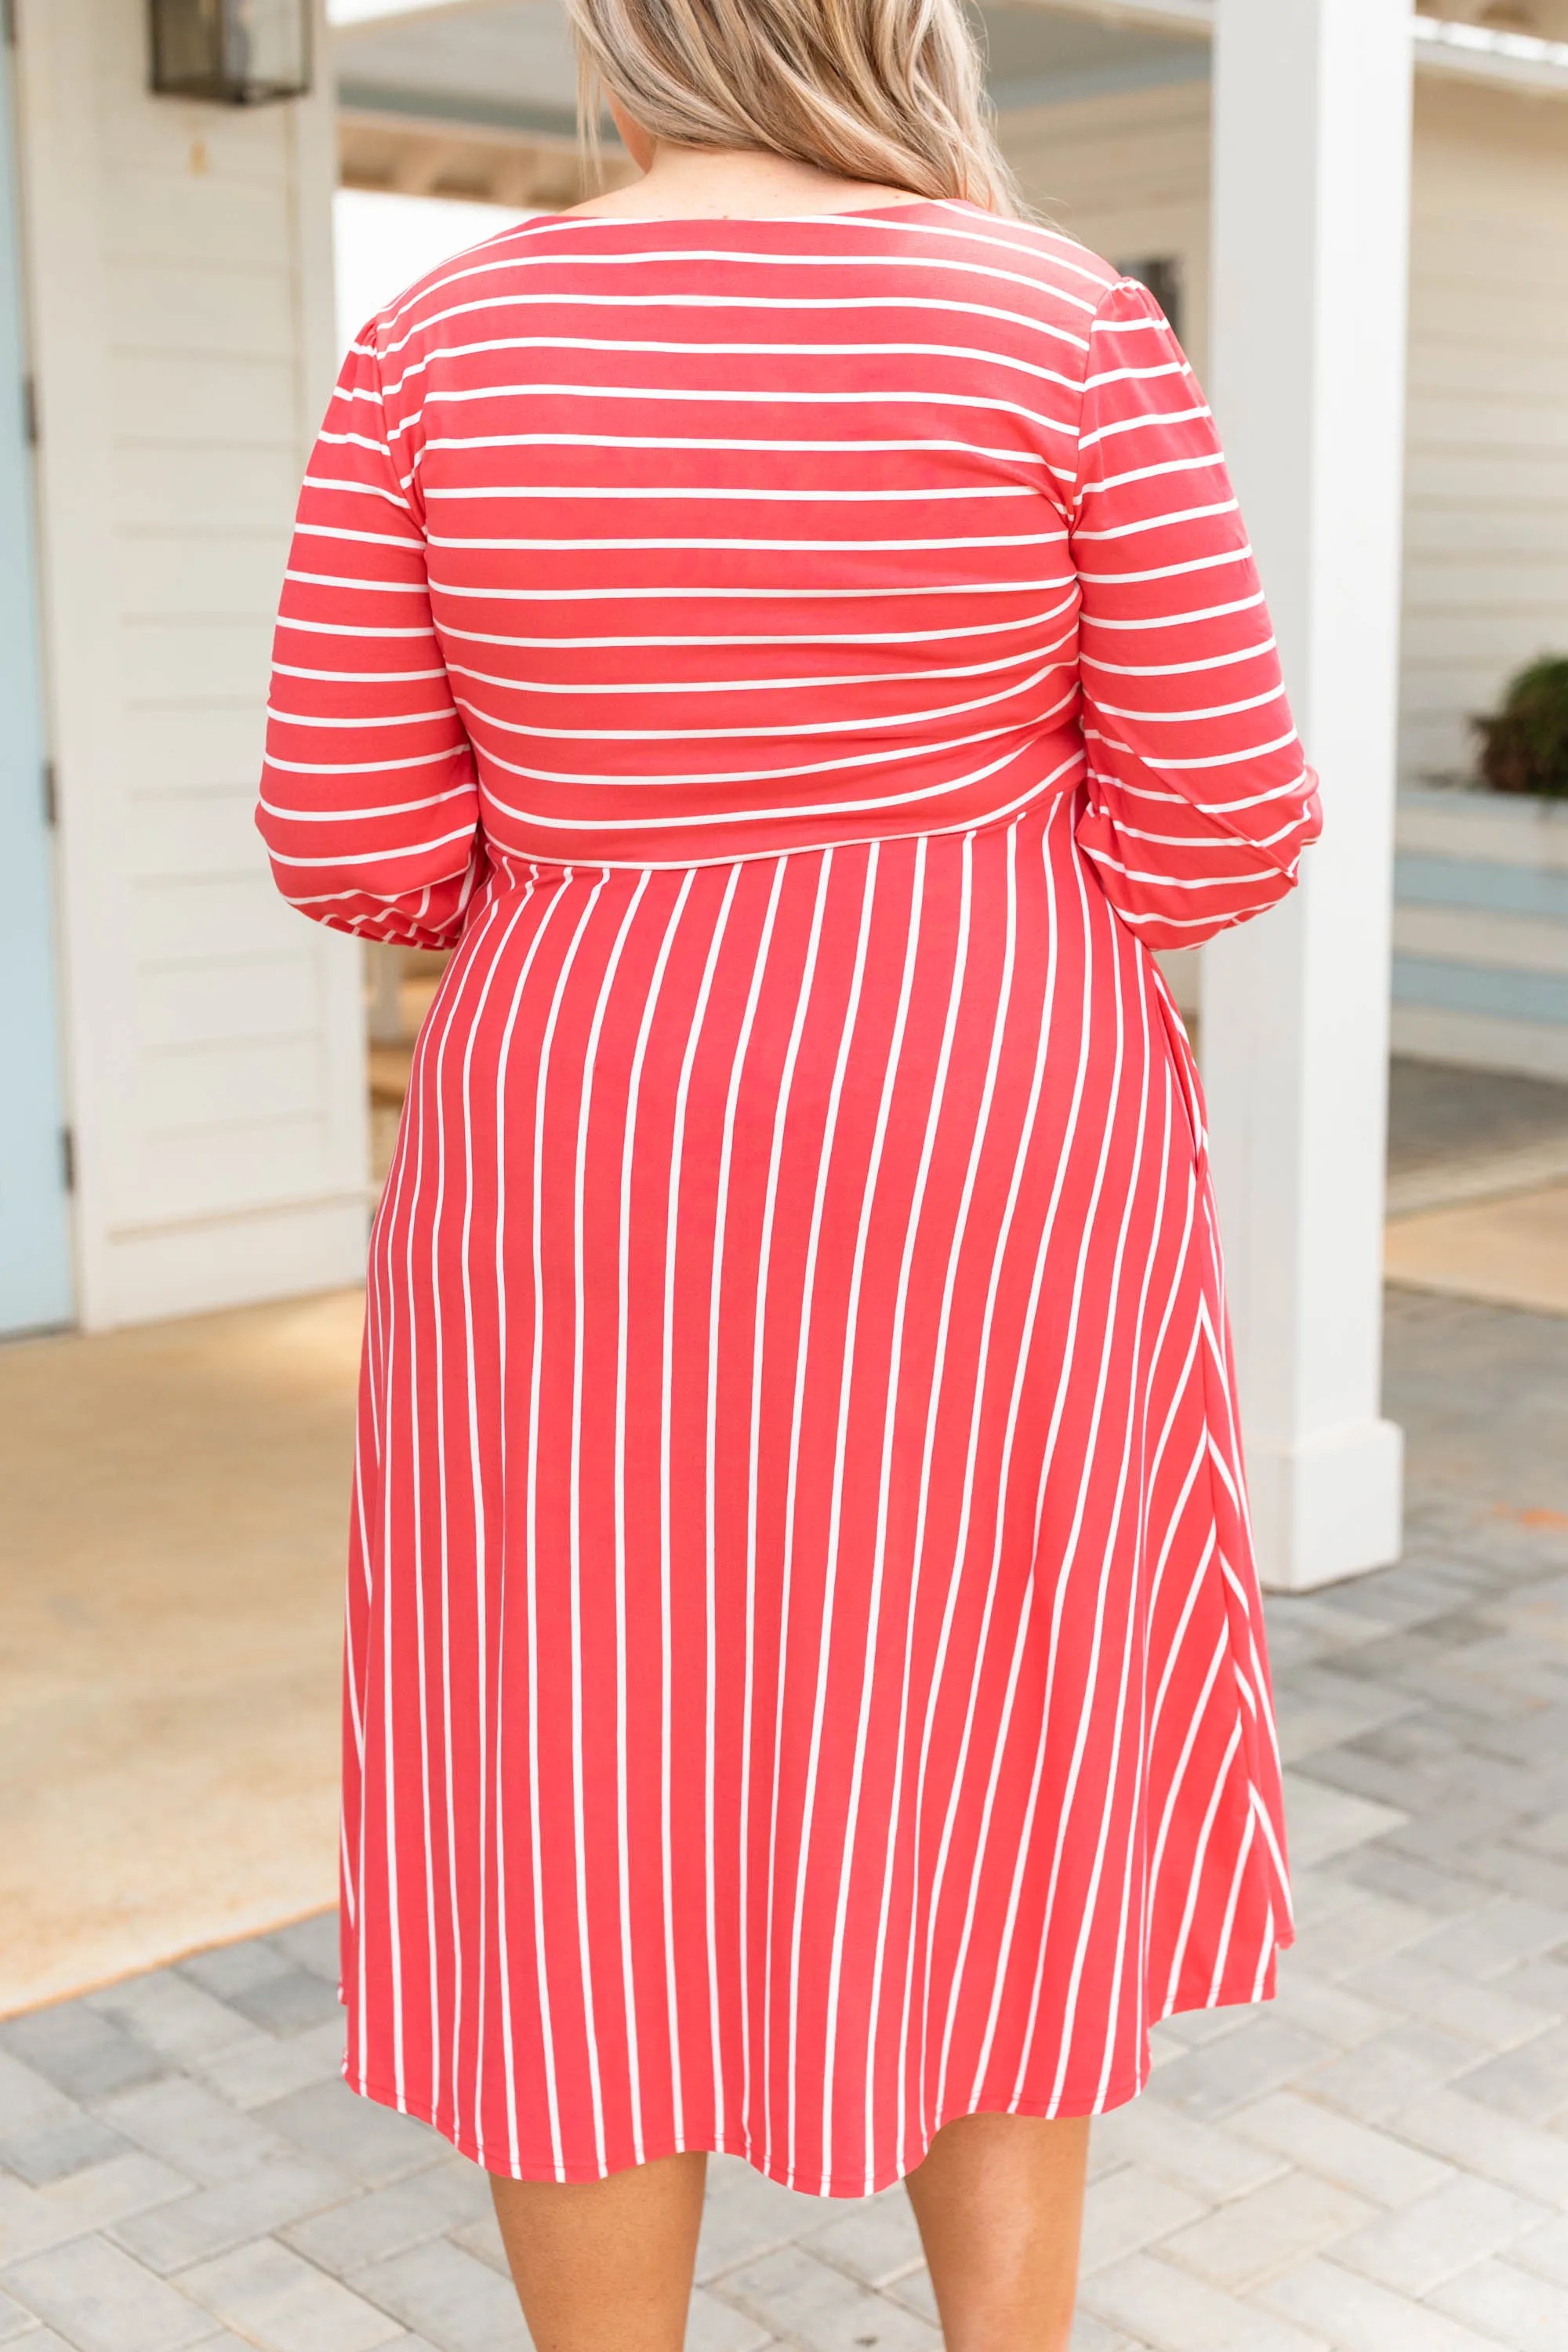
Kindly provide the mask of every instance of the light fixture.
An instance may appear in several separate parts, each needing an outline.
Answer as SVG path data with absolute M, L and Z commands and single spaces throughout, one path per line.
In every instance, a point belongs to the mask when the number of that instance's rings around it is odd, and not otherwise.
M 152 88 L 154 93 L 235 105 L 248 105 L 305 95 L 311 79 L 310 0 L 151 0 Z

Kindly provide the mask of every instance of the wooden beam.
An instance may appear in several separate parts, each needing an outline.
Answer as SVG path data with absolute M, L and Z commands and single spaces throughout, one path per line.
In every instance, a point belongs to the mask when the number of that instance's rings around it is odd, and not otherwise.
M 1422 13 L 1413 17 L 1414 62 L 1416 72 L 1500 86 L 1548 97 L 1568 98 L 1568 42 L 1486 27 Z M 1028 0 L 1028 4 L 1121 28 L 1209 38 L 1215 25 L 1215 0 Z
M 1502 31 L 1418 15 L 1415 19 L 1415 61 L 1417 71 L 1456 79 L 1481 80 L 1542 96 L 1568 97 L 1568 42 Z
M 580 201 L 591 192 L 574 141 L 526 139 L 484 127 L 412 123 L 405 118 L 344 113 L 338 118 L 339 173 L 343 185 L 370 190 L 489 202 L 517 208 L 559 209 Z M 601 185 L 616 186 L 633 175 L 630 161 L 613 149 L 605 154 Z

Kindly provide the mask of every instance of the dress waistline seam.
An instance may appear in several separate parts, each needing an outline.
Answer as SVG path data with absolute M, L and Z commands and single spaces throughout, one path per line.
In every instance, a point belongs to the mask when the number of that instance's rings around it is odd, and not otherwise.
M 660 860 L 583 856 L 558 859 L 513 850 L 500 853 L 507 863 L 521 869 L 515 878 L 505 875 L 500 861 L 490 864 L 490 877 L 504 877 L 507 887 L 519 887 L 542 873 L 567 877 L 617 873 L 672 873 L 774 862 L 790 857 L 818 857 L 833 851 L 990 834 L 1072 797 L 1084 781 L 1082 762 L 1075 760 L 1067 781 L 1057 773 L 1006 807 L 942 826 L 928 826 L 909 831 L 874 833 L 827 840 Z M 475 894 L 476 903 L 483 895 L 483 884 Z

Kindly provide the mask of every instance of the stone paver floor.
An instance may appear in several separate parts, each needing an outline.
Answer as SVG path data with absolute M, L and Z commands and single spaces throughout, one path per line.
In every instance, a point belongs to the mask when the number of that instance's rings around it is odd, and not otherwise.
M 1077 2352 L 1563 2352 L 1568 2346 L 1568 1323 L 1408 1294 L 1390 1301 L 1392 1404 L 1411 1431 L 1411 1527 L 1406 1559 L 1381 1574 L 1268 1604 L 1290 1799 L 1300 1932 L 1274 2004 L 1189 2016 L 1163 2025 L 1146 2094 L 1097 2123 Z M 0 2341 L 24 2352 L 167 2352 L 249 2345 L 278 2352 L 524 2352 L 482 2179 L 426 2128 L 357 2101 L 341 2085 L 332 1925 L 315 1919 L 0 2025 Z M 689 2344 L 698 2352 L 769 2346 L 933 2352 L 940 2337 L 903 2191 L 862 2203 L 801 2199 L 730 2160 L 715 2163 Z

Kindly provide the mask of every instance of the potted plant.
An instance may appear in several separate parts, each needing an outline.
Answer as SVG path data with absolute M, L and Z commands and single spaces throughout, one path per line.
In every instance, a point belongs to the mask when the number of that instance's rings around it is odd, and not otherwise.
M 1475 718 L 1472 723 L 1481 739 L 1480 772 L 1487 786 L 1492 791 L 1556 799 L 1568 798 L 1568 656 L 1550 656 L 1527 665 L 1510 684 L 1498 714 Z

